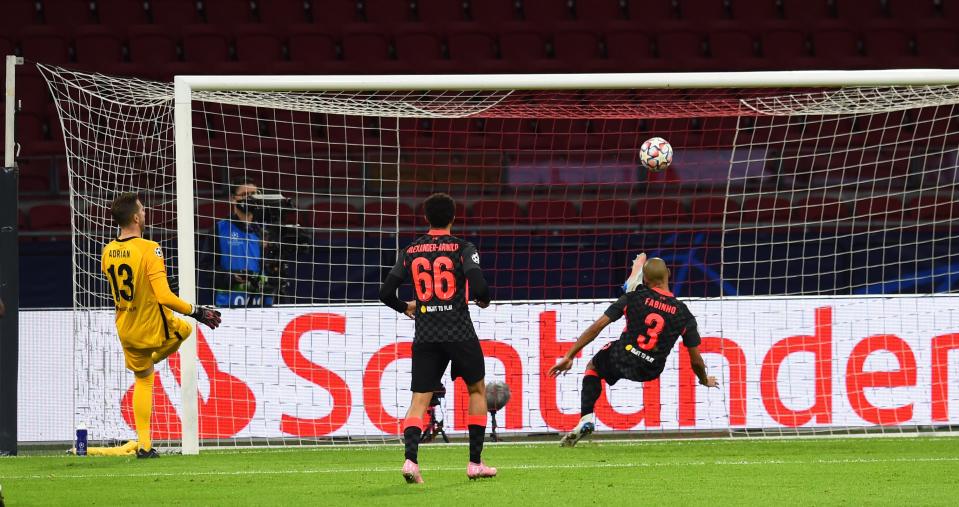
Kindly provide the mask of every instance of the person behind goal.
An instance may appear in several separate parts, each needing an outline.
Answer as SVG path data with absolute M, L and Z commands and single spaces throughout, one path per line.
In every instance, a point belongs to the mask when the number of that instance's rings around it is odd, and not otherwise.
M 571 447 L 595 430 L 594 406 L 603 390 L 602 380 L 612 386 L 621 379 L 644 382 L 658 378 L 664 370 L 666 360 L 680 334 L 689 353 L 690 363 L 701 385 L 718 388 L 716 377 L 706 375 L 706 367 L 698 348 L 701 342 L 695 318 L 684 303 L 675 298 L 668 288 L 669 271 L 661 258 L 652 258 L 646 261 L 646 254 L 640 254 L 634 262 L 632 273 L 625 285 L 626 293 L 609 306 L 602 316 L 586 329 L 568 352 L 547 373 L 554 377 L 571 369 L 573 358 L 599 335 L 606 326 L 626 315 L 626 326 L 617 340 L 606 345 L 587 364 L 582 383 L 581 398 L 581 419 L 573 429 L 562 438 L 561 446 Z
M 427 198 L 424 203 L 425 215 L 431 227 L 428 233 L 415 240 L 399 253 L 397 261 L 381 287 L 379 295 L 382 302 L 397 311 L 415 319 L 415 332 L 412 350 L 412 400 L 403 423 L 406 460 L 401 470 L 408 483 L 423 483 L 418 464 L 418 450 L 424 414 L 448 364 L 452 362 L 451 376 L 464 378 L 469 394 L 469 405 L 467 421 L 469 433 L 469 461 L 466 475 L 471 479 L 496 476 L 496 469 L 485 465 L 481 459 L 487 419 L 484 356 L 468 310 L 468 297 L 472 296 L 480 308 L 486 308 L 490 303 L 489 290 L 479 265 L 479 256 L 474 245 L 450 234 L 455 210 L 453 198 L 440 192 Z M 403 302 L 396 295 L 396 289 L 407 280 L 413 280 L 416 302 Z
M 161 249 L 158 243 L 142 238 L 146 224 L 145 209 L 135 193 L 122 193 L 113 202 L 111 208 L 113 218 L 120 228 L 120 235 L 102 249 L 101 268 L 109 283 L 116 310 L 115 320 L 118 334 L 124 353 L 126 368 L 134 372 L 133 412 L 138 445 L 137 458 L 155 458 L 159 456 L 152 444 L 150 433 L 155 365 L 176 351 L 192 331 L 192 326 L 187 322 L 174 316 L 171 310 L 187 315 L 213 329 L 219 326 L 221 320 L 219 311 L 185 302 L 170 291 Z

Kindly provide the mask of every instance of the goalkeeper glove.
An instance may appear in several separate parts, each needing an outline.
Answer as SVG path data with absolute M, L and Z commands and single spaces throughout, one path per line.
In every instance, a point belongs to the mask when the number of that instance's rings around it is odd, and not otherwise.
M 189 316 L 202 323 L 211 329 L 215 329 L 221 324 L 221 313 L 218 311 L 212 308 L 195 305 L 193 307 L 193 311 Z
M 635 290 L 638 285 L 642 284 L 643 275 L 642 272 L 646 258 L 646 253 L 641 253 L 634 259 L 632 269 L 630 275 L 622 287 L 625 293 Z

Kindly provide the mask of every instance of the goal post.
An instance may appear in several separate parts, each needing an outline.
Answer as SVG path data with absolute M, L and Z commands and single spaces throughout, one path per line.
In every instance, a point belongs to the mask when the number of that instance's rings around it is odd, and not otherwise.
M 552 380 L 541 374 L 617 296 L 632 256 L 643 251 L 666 259 L 677 295 L 688 300 L 704 337 L 702 352 L 724 389 L 706 392 L 692 384 L 684 348 L 675 349 L 662 379 L 651 384 L 610 386 L 597 408 L 600 430 L 768 434 L 894 432 L 959 424 L 959 390 L 946 387 L 958 374 L 959 314 L 953 310 L 959 270 L 949 257 L 958 244 L 955 201 L 959 104 L 959 70 L 819 71 L 723 73 L 441 76 L 177 76 L 172 85 L 84 74 L 41 65 L 60 111 L 70 166 L 77 274 L 77 350 L 97 350 L 77 362 L 78 388 L 78 418 L 102 418 L 99 430 L 122 432 L 123 369 L 111 359 L 108 303 L 89 247 L 112 234 L 104 205 L 115 190 L 145 189 L 158 220 L 154 228 L 185 299 L 210 305 L 223 295 L 224 325 L 214 333 L 202 328 L 161 371 L 163 439 L 180 440 L 186 454 L 205 446 L 393 440 L 406 400 L 412 323 L 378 304 L 375 291 L 400 247 L 425 228 L 417 206 L 430 192 L 447 191 L 461 204 L 454 229 L 477 245 L 497 304 L 471 313 L 488 357 L 488 380 L 505 380 L 515 392 L 499 421 L 500 430 L 522 434 L 563 431 L 578 418 L 579 375 Z M 255 215 L 263 241 L 258 263 L 241 263 L 245 274 L 222 287 L 223 257 L 208 261 L 223 233 L 219 224 L 237 213 Z M 669 139 L 676 153 L 673 167 L 660 174 L 638 169 L 635 154 L 646 137 Z M 463 431 L 461 387 L 447 382 L 447 430 Z M 231 180 L 253 181 L 263 199 L 239 209 Z M 595 351 L 618 334 L 613 325 L 576 362 L 578 371 Z M 83 384 L 90 379 L 104 388 L 98 395 Z

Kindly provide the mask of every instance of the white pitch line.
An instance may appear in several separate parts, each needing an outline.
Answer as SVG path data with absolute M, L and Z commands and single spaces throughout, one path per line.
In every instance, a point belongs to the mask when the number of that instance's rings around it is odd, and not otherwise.
M 607 463 L 582 463 L 551 465 L 520 465 L 496 468 L 503 471 L 520 470 L 604 469 L 617 468 L 659 468 L 701 466 L 808 465 L 835 465 L 858 464 L 959 462 L 959 457 L 919 457 L 913 458 L 872 459 L 868 458 L 830 459 L 801 461 L 791 460 L 692 461 L 674 462 Z M 370 467 L 368 468 L 340 468 L 289 470 L 206 471 L 160 472 L 118 474 L 44 474 L 0 476 L 0 480 L 30 480 L 116 478 L 186 477 L 203 476 L 245 476 L 268 475 L 308 475 L 354 473 L 399 473 L 399 467 Z M 447 472 L 464 471 L 464 467 L 423 467 L 423 472 Z

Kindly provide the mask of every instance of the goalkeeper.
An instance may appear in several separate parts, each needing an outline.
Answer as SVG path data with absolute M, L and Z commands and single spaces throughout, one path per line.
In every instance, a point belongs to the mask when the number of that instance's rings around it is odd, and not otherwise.
M 602 380 L 613 386 L 620 378 L 643 383 L 658 378 L 664 369 L 666 360 L 680 334 L 689 353 L 691 365 L 701 384 L 708 387 L 718 387 L 715 377 L 706 375 L 706 367 L 698 348 L 701 341 L 695 318 L 683 302 L 679 301 L 668 289 L 669 271 L 661 258 L 647 259 L 645 254 L 641 254 L 634 260 L 632 273 L 624 286 L 626 293 L 617 300 L 585 331 L 561 360 L 549 370 L 548 374 L 554 377 L 571 369 L 573 359 L 580 350 L 593 341 L 607 325 L 625 315 L 628 322 L 619 339 L 604 346 L 588 363 L 583 378 L 581 396 L 581 420 L 561 441 L 561 446 L 570 447 L 595 430 L 594 406 L 602 391 Z
M 125 366 L 135 374 L 133 409 L 138 443 L 137 458 L 158 458 L 157 451 L 153 448 L 150 436 L 154 375 L 154 365 L 175 352 L 193 330 L 189 323 L 174 316 L 172 310 L 191 317 L 213 329 L 217 328 L 221 321 L 219 311 L 187 303 L 170 291 L 161 249 L 157 243 L 143 238 L 146 220 L 145 209 L 135 193 L 123 193 L 113 201 L 111 208 L 113 217 L 120 229 L 120 236 L 104 247 L 101 260 L 101 269 L 108 279 L 116 309 L 116 327 L 125 357 Z

